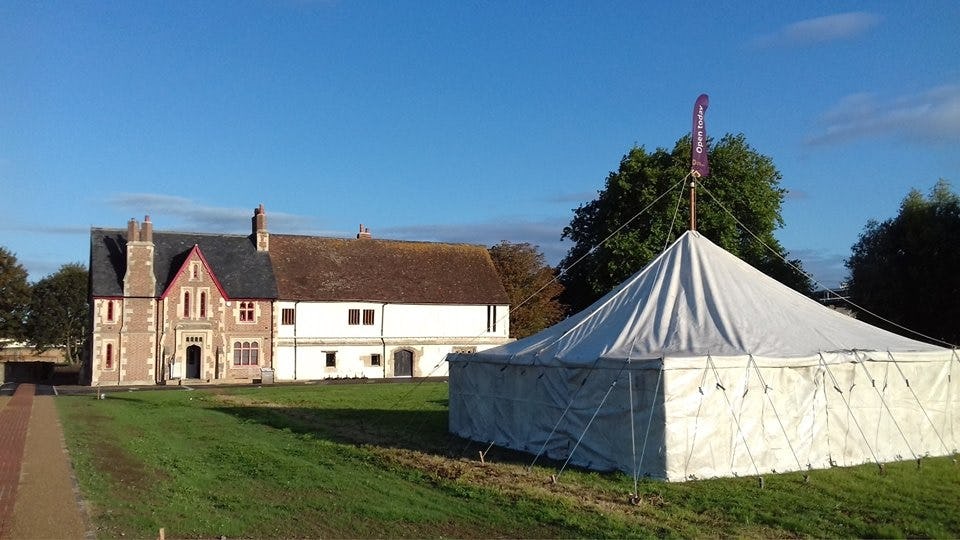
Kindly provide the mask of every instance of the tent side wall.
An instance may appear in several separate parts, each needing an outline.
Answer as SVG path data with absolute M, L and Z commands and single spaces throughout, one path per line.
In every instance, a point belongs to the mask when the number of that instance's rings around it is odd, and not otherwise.
M 536 455 L 542 451 L 545 457 L 596 470 L 620 470 L 626 473 L 665 479 L 665 467 L 663 387 L 659 370 L 621 370 L 524 366 L 472 361 L 451 360 L 449 380 L 450 406 L 449 428 L 452 433 L 487 445 L 491 443 Z
M 702 369 L 666 369 L 665 376 L 670 393 L 666 403 L 667 480 L 760 474 L 894 461 L 932 455 L 947 455 L 956 451 L 960 432 L 960 382 L 950 374 L 960 366 L 945 357 L 915 361 L 894 361 L 875 354 L 873 360 L 847 353 L 831 355 L 823 364 L 818 358 L 777 366 L 775 362 L 752 362 L 749 357 L 712 369 L 704 358 Z

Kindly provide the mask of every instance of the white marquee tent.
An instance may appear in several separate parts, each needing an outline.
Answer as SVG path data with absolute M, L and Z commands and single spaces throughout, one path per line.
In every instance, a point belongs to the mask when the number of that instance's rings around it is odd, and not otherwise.
M 647 476 L 674 481 L 722 476 L 750 475 L 909 459 L 956 453 L 960 436 L 960 359 L 956 351 L 905 338 L 833 311 L 770 278 L 695 232 L 687 232 L 658 258 L 587 309 L 531 337 L 475 354 L 450 354 L 450 431 L 460 436 L 600 470 L 619 469 L 636 477 Z

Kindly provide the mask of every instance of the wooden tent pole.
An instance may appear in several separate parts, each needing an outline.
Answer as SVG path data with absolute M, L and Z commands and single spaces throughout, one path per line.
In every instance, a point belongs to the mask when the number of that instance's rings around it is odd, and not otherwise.
M 695 172 L 691 171 L 692 177 L 690 183 L 690 231 L 696 231 L 696 179 L 699 175 Z

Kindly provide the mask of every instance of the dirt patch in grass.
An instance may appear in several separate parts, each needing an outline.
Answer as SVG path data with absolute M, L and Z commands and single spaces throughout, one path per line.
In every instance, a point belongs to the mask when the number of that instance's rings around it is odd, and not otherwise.
M 89 432 L 102 434 L 96 441 L 92 441 L 89 448 L 93 466 L 100 471 L 106 471 L 115 485 L 123 486 L 122 490 L 116 494 L 132 501 L 139 498 L 141 492 L 147 490 L 152 484 L 165 479 L 166 473 L 157 469 L 146 466 L 121 447 L 110 435 L 114 420 L 106 415 L 89 414 L 81 418 L 90 426 Z
M 392 464 L 415 469 L 440 482 L 460 482 L 492 489 L 503 493 L 543 498 L 562 499 L 571 504 L 589 507 L 598 512 L 607 513 L 636 514 L 639 507 L 648 506 L 661 507 L 666 504 L 662 497 L 643 493 L 638 497 L 631 498 L 631 494 L 603 492 L 575 483 L 564 483 L 562 479 L 542 469 L 507 463 L 492 463 L 462 458 L 458 459 L 402 449 L 370 447 L 371 451 Z

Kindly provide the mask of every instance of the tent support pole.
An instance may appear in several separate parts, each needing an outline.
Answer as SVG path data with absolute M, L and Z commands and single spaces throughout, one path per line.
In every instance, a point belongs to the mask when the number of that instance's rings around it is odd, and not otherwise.
M 696 231 L 696 180 L 700 175 L 695 171 L 691 171 L 690 192 L 690 225 L 689 229 L 692 231 Z

